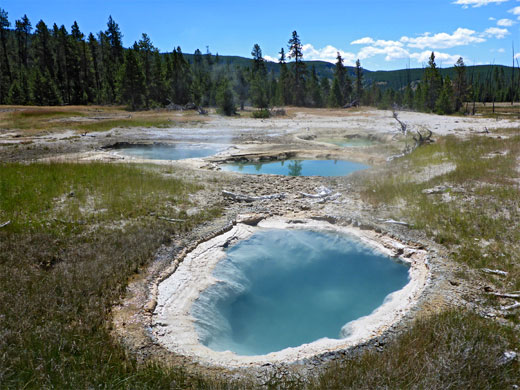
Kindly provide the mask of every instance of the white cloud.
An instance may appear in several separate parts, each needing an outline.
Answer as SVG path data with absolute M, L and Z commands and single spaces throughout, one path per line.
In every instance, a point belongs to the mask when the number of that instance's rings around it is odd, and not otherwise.
M 505 53 L 505 49 L 504 48 L 500 48 L 496 51 L 500 53 Z
M 303 55 L 305 60 L 319 60 L 334 63 L 336 62 L 337 54 L 339 52 L 344 60 L 345 65 L 354 65 L 357 58 L 355 54 L 343 51 L 332 46 L 328 45 L 323 48 L 319 49 L 314 48 L 313 44 L 304 44 L 302 48 Z
M 501 19 L 497 21 L 497 25 L 503 27 L 511 27 L 511 26 L 516 23 L 513 20 L 509 19 Z
M 361 39 L 351 42 L 352 45 L 369 45 L 379 47 L 392 47 L 397 46 L 402 47 L 403 45 L 402 43 L 398 41 L 388 40 L 373 40 L 375 39 L 368 37 L 366 37 Z
M 509 31 L 505 28 L 492 27 L 487 29 L 486 29 L 483 35 L 488 37 L 492 37 L 497 39 L 501 39 L 505 38 L 505 36 L 509 34 Z
M 472 8 L 484 6 L 494 3 L 497 4 L 503 3 L 508 1 L 510 0 L 457 0 L 452 4 L 462 5 L 464 9 L 465 8 L 468 8 L 470 6 L 474 7 Z
M 456 63 L 457 59 L 463 56 L 459 55 L 452 55 L 445 53 L 435 52 L 435 61 L 438 66 L 441 66 L 445 62 L 450 66 Z M 432 52 L 427 50 L 419 53 L 413 53 L 409 56 L 417 61 L 417 62 L 422 63 L 428 62 Z
M 422 49 L 428 48 L 437 49 L 441 49 L 452 48 L 452 47 L 468 45 L 472 43 L 481 43 L 485 41 L 485 39 L 477 35 L 474 30 L 463 28 L 458 28 L 453 34 L 443 33 L 439 33 L 432 35 L 429 33 L 422 34 L 421 36 L 413 38 L 405 36 L 401 38 L 401 42 L 406 43 L 410 47 Z
M 513 8 L 509 10 L 508 11 L 508 12 L 516 16 L 520 21 L 520 6 L 518 6 Z
M 364 38 L 359 39 L 352 42 L 350 43 L 353 45 L 371 45 L 375 42 L 372 38 L 368 37 L 364 37 Z
M 266 61 L 277 62 L 278 62 L 278 59 L 270 56 L 268 55 L 264 55 L 263 57 Z
M 409 58 L 411 54 L 407 50 L 399 46 L 389 46 L 383 47 L 367 46 L 362 48 L 359 52 L 357 57 L 361 60 L 376 56 L 377 55 L 385 55 L 385 61 L 390 61 L 405 58 Z
M 489 17 L 488 20 L 493 21 L 497 20 L 496 19 L 495 17 Z

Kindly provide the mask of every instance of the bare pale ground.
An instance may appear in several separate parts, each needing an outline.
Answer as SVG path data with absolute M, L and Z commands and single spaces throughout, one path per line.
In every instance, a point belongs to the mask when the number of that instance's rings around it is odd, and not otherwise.
M 29 150 L 26 157 L 33 158 L 41 157 L 42 153 L 52 158 L 56 158 L 88 161 L 97 160 L 143 162 L 119 154 L 113 150 L 98 148 L 120 142 L 143 143 L 166 142 L 218 143 L 227 148 L 222 154 L 212 158 L 189 162 L 192 167 L 203 167 L 210 161 L 219 162 L 231 157 L 244 156 L 248 159 L 264 156 L 284 158 L 290 157 L 334 159 L 346 158 L 374 165 L 384 164 L 389 156 L 399 153 L 404 144 L 397 122 L 392 118 L 392 112 L 367 108 L 345 110 L 288 108 L 286 116 L 267 119 L 252 119 L 247 112 L 231 118 L 213 114 L 202 116 L 192 112 L 153 111 L 130 113 L 115 108 L 109 109 L 98 107 L 78 107 L 58 108 L 63 111 L 59 118 L 37 118 L 32 120 L 41 130 L 15 128 L 21 122 L 8 116 L 27 108 L 12 107 L 0 112 L 0 145 L 6 145 L 4 152 L 9 153 L 8 160 L 15 160 L 25 155 L 24 150 Z M 477 117 L 447 116 L 401 111 L 398 117 L 407 124 L 410 132 L 432 130 L 433 137 L 451 134 L 464 137 L 474 134 L 483 134 L 492 129 L 517 127 L 515 120 Z M 362 148 L 344 148 L 328 143 L 318 141 L 325 138 L 343 139 L 347 137 L 368 137 L 382 142 L 374 146 Z M 78 124 L 93 126 L 109 121 L 115 128 L 92 131 L 91 127 L 78 129 Z M 38 110 L 53 112 L 55 108 L 38 108 Z M 13 148 L 17 145 L 26 145 L 22 150 Z M 31 126 L 32 122 L 22 122 L 23 126 Z M 147 123 L 147 127 L 139 126 L 140 121 Z M 40 149 L 37 154 L 34 150 L 36 146 Z M 2 129 L 2 123 L 9 128 Z M 161 124 L 159 129 L 154 123 Z M 73 114 L 69 118 L 67 112 Z

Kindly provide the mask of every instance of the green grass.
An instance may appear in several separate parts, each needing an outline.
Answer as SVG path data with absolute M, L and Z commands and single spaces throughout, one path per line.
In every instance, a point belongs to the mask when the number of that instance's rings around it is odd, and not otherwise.
M 187 194 L 200 189 L 198 185 L 163 176 L 161 168 L 97 164 L 1 164 L 0 169 L 0 221 L 11 220 L 11 224 L 0 231 L 0 388 L 151 388 L 227 388 L 218 381 L 188 375 L 180 368 L 171 369 L 153 364 L 140 365 L 110 335 L 110 309 L 122 296 L 129 278 L 148 263 L 160 245 L 168 243 L 172 235 L 189 229 L 207 219 L 217 216 L 220 210 L 210 208 L 181 223 L 172 224 L 158 219 L 153 215 L 177 216 L 165 204 L 181 207 L 188 205 Z
M 509 278 L 497 280 L 496 284 L 515 290 L 520 290 L 520 199 L 517 180 L 520 176 L 518 165 L 520 153 L 520 136 L 513 134 L 508 139 L 495 139 L 487 137 L 474 137 L 465 141 L 452 137 L 441 138 L 437 143 L 419 148 L 414 153 L 395 163 L 389 169 L 390 173 L 369 179 L 363 194 L 364 198 L 376 206 L 383 205 L 400 205 L 395 213 L 394 218 L 403 218 L 414 224 L 414 228 L 425 231 L 438 242 L 446 246 L 451 250 L 453 258 L 473 268 L 489 267 L 502 269 L 510 273 Z M 456 164 L 456 169 L 449 173 L 436 177 L 424 183 L 416 183 L 411 180 L 412 175 L 403 172 L 415 168 L 419 170 L 432 163 L 436 164 L 445 162 Z M 449 195 L 452 200 L 443 199 L 443 194 L 427 195 L 421 191 L 438 185 L 449 185 L 444 197 Z M 495 152 L 508 152 L 504 156 Z
M 368 351 L 357 358 L 334 364 L 309 387 L 313 389 L 427 389 L 431 390 L 460 389 L 509 389 L 520 381 L 519 362 L 502 365 L 497 364 L 504 352 L 518 347 L 518 337 L 512 329 L 481 318 L 476 315 L 454 311 L 448 311 L 425 319 L 417 320 L 410 330 L 388 344 L 382 352 Z

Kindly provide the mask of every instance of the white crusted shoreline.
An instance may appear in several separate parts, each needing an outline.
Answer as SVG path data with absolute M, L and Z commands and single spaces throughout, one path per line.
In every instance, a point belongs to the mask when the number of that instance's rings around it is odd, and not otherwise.
M 400 242 L 382 234 L 349 226 L 337 226 L 325 222 L 310 220 L 304 220 L 297 224 L 292 224 L 281 218 L 273 218 L 262 221 L 256 228 L 239 223 L 229 231 L 197 246 L 193 251 L 187 254 L 174 273 L 159 284 L 156 297 L 157 303 L 152 319 L 152 332 L 159 343 L 169 350 L 188 357 L 202 364 L 230 367 L 240 367 L 270 363 L 285 363 L 296 362 L 328 352 L 343 350 L 369 340 L 380 335 L 392 325 L 402 319 L 408 310 L 414 306 L 428 282 L 429 276 L 426 251 L 405 246 Z M 369 315 L 351 322 L 347 325 L 350 336 L 344 339 L 321 339 L 311 343 L 260 356 L 240 356 L 230 351 L 222 352 L 213 351 L 199 342 L 190 308 L 202 291 L 216 282 L 212 272 L 218 262 L 225 257 L 224 244 L 246 239 L 261 228 L 280 228 L 325 230 L 357 236 L 361 241 L 386 255 L 393 256 L 397 253 L 401 254 L 400 259 L 410 265 L 410 281 L 406 286 L 388 296 L 383 304 Z

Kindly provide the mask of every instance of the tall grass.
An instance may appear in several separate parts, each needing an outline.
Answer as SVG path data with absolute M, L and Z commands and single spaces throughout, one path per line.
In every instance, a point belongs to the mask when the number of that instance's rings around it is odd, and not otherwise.
M 520 221 L 520 201 L 516 179 L 519 175 L 517 168 L 520 151 L 520 137 L 513 136 L 507 139 L 495 139 L 484 137 L 475 137 L 465 141 L 450 137 L 443 139 L 439 143 L 423 147 L 390 169 L 393 172 L 382 177 L 373 177 L 367 184 L 367 188 L 363 194 L 365 199 L 376 205 L 385 204 L 406 204 L 397 213 L 396 217 L 406 218 L 413 223 L 416 228 L 425 230 L 439 242 L 453 248 L 454 258 L 477 268 L 487 266 L 504 268 L 515 273 L 518 271 L 519 259 L 517 244 L 520 243 L 520 232 L 518 228 Z M 402 173 L 403 166 L 421 167 L 431 161 L 431 156 L 441 156 L 439 162 L 449 162 L 457 165 L 455 170 L 422 183 L 416 183 L 410 179 L 410 175 Z M 448 200 L 441 195 L 427 195 L 422 191 L 438 185 L 447 185 Z M 487 246 L 479 247 L 479 241 L 486 241 Z
M 111 307 L 123 294 L 128 278 L 148 263 L 161 244 L 168 243 L 171 236 L 218 214 L 218 209 L 209 209 L 192 217 L 184 223 L 171 224 L 151 216 L 171 212 L 164 204 L 187 205 L 187 193 L 198 190 L 198 185 L 164 177 L 149 167 L 133 167 L 102 164 L 29 164 L 1 164 L 0 169 L 0 221 L 11 220 L 11 224 L 0 230 L 0 388 L 223 388 L 227 386 L 215 380 L 189 376 L 181 369 L 171 369 L 151 364 L 141 365 L 111 338 L 108 319 Z
M 410 330 L 395 340 L 389 343 L 382 352 L 368 351 L 358 357 L 332 365 L 327 371 L 311 384 L 310 389 L 422 389 L 435 390 L 458 389 L 510 389 L 520 380 L 519 363 L 515 362 L 501 365 L 500 361 L 506 351 L 518 346 L 518 337 L 512 329 L 481 318 L 476 315 L 454 311 L 449 311 L 424 319 L 417 320 Z

